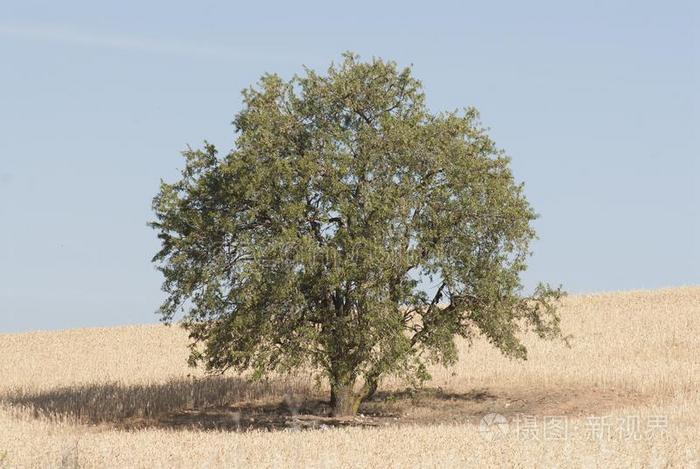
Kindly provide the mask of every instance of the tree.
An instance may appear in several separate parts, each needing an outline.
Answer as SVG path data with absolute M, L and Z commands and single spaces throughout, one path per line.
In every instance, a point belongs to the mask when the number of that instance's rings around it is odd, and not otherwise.
M 162 184 L 153 204 L 156 218 L 152 223 L 163 246 L 154 259 L 165 278 L 163 288 L 168 295 L 159 311 L 168 323 L 180 312 L 191 339 L 190 365 L 202 363 L 211 371 L 252 370 L 254 377 L 308 366 L 330 383 L 332 414 L 353 415 L 362 401 L 373 395 L 381 378 L 391 373 L 416 382 L 428 379 L 427 363 L 451 364 L 457 360 L 456 335 L 469 339 L 480 333 L 509 357 L 526 358 L 526 350 L 517 336 L 527 328 L 543 338 L 561 337 L 556 303 L 564 292 L 541 284 L 532 295 L 524 296 L 520 275 L 526 267 L 529 243 L 535 236 L 531 223 L 536 216 L 509 170 L 509 160 L 481 128 L 476 109 L 432 114 L 426 106 L 421 84 L 410 72 L 380 58 L 365 62 L 347 52 L 340 64 L 330 66 L 324 76 L 310 69 L 286 82 L 275 74 L 265 74 L 256 86 L 243 91 L 244 106 L 233 122 L 237 135 L 233 150 L 221 158 L 212 144 L 185 151 L 186 164 L 179 182 Z

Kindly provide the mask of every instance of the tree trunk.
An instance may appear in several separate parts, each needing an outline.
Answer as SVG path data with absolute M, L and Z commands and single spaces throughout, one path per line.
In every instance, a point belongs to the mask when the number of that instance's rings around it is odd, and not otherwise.
M 332 416 L 339 417 L 354 416 L 357 412 L 362 399 L 359 395 L 355 394 L 354 389 L 354 383 L 344 383 L 342 384 L 333 384 L 331 387 L 331 410 Z
M 345 416 L 354 416 L 357 412 L 361 403 L 365 400 L 370 398 L 375 394 L 378 384 L 378 378 L 374 375 L 365 378 L 365 383 L 357 394 L 354 390 L 355 381 L 341 381 L 331 384 L 331 407 L 332 415 L 336 417 Z

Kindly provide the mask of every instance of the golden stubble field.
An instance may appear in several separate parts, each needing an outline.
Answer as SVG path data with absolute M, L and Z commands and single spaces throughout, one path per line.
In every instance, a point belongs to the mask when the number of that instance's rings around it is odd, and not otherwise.
M 386 379 L 376 400 L 365 405 L 356 419 L 341 422 L 321 417 L 324 393 L 309 376 L 280 377 L 252 385 L 236 377 L 208 378 L 186 366 L 186 333 L 178 328 L 154 325 L 0 335 L 0 467 L 355 467 L 700 467 L 700 286 L 669 289 L 573 296 L 566 299 L 562 311 L 563 330 L 574 336 L 571 348 L 526 337 L 530 357 L 527 363 L 507 360 L 485 342 L 476 341 L 470 349 L 464 344 L 458 366 L 448 369 L 436 368 L 426 389 L 414 393 L 395 380 Z

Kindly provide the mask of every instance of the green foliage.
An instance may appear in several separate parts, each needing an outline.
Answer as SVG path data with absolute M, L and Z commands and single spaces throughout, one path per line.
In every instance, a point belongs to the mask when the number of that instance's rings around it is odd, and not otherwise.
M 209 370 L 253 370 L 257 376 L 309 365 L 330 380 L 335 413 L 353 413 L 360 401 L 373 393 L 380 377 L 390 372 L 410 379 L 427 380 L 426 362 L 453 363 L 456 359 L 455 336 L 470 338 L 479 332 L 504 353 L 521 359 L 527 356 L 517 334 L 529 326 L 544 339 L 561 336 L 555 305 L 563 292 L 541 284 L 530 297 L 523 296 L 520 275 L 525 268 L 529 242 L 536 236 L 530 224 L 536 216 L 509 170 L 509 160 L 481 128 L 476 109 L 433 114 L 426 108 L 421 83 L 394 63 L 377 59 L 365 63 L 349 52 L 323 76 L 310 69 L 286 82 L 275 74 L 264 75 L 256 86 L 243 91 L 244 107 L 234 120 L 237 137 L 233 151 L 221 158 L 212 144 L 183 152 L 187 161 L 180 180 L 172 184 L 163 183 L 154 201 L 155 227 L 163 247 L 154 258 L 165 278 L 163 289 L 168 295 L 160 310 L 167 323 L 181 311 L 192 341 L 191 364 L 203 363 Z M 422 291 L 420 277 L 438 283 L 436 291 Z M 357 392 L 355 382 L 365 383 Z

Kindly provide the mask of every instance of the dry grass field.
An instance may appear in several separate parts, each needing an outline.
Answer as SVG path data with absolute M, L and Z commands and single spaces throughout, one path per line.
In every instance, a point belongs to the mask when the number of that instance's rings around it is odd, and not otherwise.
M 408 390 L 401 382 L 386 379 L 377 398 L 363 406 L 357 419 L 340 421 L 323 417 L 325 390 L 306 375 L 282 376 L 254 384 L 233 376 L 208 378 L 186 366 L 186 334 L 178 328 L 153 325 L 0 335 L 0 467 L 369 467 L 700 467 L 700 286 L 669 289 L 573 296 L 566 299 L 562 311 L 562 329 L 573 336 L 572 346 L 526 338 L 530 359 L 525 362 L 507 360 L 485 342 L 463 345 L 460 362 L 453 369 L 434 368 L 432 380 L 420 391 Z

